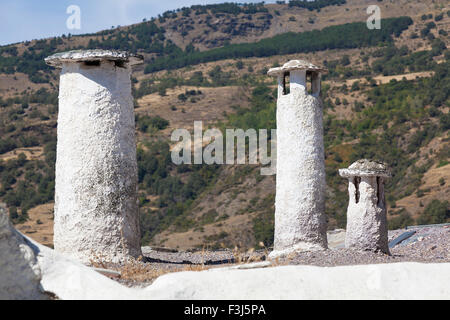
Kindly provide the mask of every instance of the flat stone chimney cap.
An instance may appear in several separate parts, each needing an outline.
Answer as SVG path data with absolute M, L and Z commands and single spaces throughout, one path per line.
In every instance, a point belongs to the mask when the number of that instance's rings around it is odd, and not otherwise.
M 291 60 L 283 65 L 282 67 L 273 68 L 268 71 L 268 75 L 271 76 L 277 76 L 286 72 L 289 72 L 295 70 L 303 70 L 316 72 L 321 73 L 326 73 L 328 70 L 325 68 L 319 67 L 307 61 L 303 60 Z
M 46 58 L 45 57 L 45 61 L 48 65 L 59 68 L 61 67 L 63 63 L 70 62 L 101 61 L 114 61 L 123 62 L 130 65 L 134 65 L 142 63 L 144 59 L 142 55 L 133 54 L 125 51 L 109 50 L 105 50 L 95 49 L 93 50 L 76 50 L 59 53 L 57 53 Z
M 357 176 L 361 177 L 362 176 L 374 176 L 387 178 L 391 178 L 391 173 L 386 164 L 378 161 L 374 161 L 363 159 L 355 162 L 346 169 L 340 169 L 339 174 L 343 177 L 347 178 Z

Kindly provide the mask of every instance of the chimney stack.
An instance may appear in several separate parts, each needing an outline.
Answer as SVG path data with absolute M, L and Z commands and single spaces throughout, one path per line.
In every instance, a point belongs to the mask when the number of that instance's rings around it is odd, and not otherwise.
M 384 163 L 363 159 L 355 162 L 347 169 L 340 169 L 339 174 L 343 177 L 349 179 L 349 204 L 347 212 L 347 226 L 345 244 L 346 248 L 351 248 L 361 250 L 380 251 L 389 255 L 388 239 L 387 215 L 384 188 L 385 181 L 392 176 Z
M 54 246 L 57 251 L 86 263 L 98 259 L 114 262 L 118 262 L 128 258 L 136 258 L 141 255 L 139 222 L 137 196 L 137 170 L 134 107 L 131 92 L 131 66 L 143 62 L 143 57 L 119 51 L 101 50 L 79 50 L 55 54 L 45 59 L 47 64 L 61 69 L 60 81 L 56 173 L 54 223 Z
M 327 226 L 325 214 L 325 168 L 324 157 L 322 104 L 319 97 L 320 91 L 320 76 L 327 70 L 302 60 L 292 60 L 281 67 L 270 69 L 268 74 L 278 78 L 277 125 L 277 167 L 275 213 L 275 236 L 274 251 L 270 254 L 272 258 L 283 256 L 296 251 L 311 251 L 327 249 Z

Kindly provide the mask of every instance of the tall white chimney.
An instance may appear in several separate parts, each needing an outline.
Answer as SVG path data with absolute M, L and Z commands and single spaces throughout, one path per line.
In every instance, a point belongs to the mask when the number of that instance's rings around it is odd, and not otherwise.
M 60 78 L 59 109 L 57 135 L 57 149 L 54 224 L 54 245 L 56 250 L 86 263 L 98 259 L 116 262 L 132 257 L 136 258 L 141 255 L 139 222 L 137 196 L 137 170 L 134 107 L 131 92 L 131 66 L 142 62 L 142 57 L 124 52 L 104 50 L 87 50 L 58 53 L 45 59 L 47 64 L 62 69 Z
M 270 69 L 268 74 L 278 78 L 277 125 L 277 167 L 275 213 L 275 228 L 274 251 L 270 254 L 272 258 L 289 254 L 296 251 L 308 251 L 323 250 L 327 248 L 327 238 L 326 234 L 327 224 L 325 214 L 325 175 L 322 104 L 319 98 L 320 88 L 320 74 L 327 71 L 303 60 L 292 60 L 281 67 Z M 308 87 L 307 80 L 311 81 Z

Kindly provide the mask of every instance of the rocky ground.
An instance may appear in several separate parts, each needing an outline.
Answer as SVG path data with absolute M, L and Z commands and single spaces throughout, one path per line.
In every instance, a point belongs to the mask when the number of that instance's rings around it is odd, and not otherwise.
M 329 267 L 347 265 L 388 263 L 405 262 L 437 263 L 442 262 L 450 262 L 450 226 L 445 226 L 441 227 L 434 227 L 405 230 L 397 230 L 389 232 L 389 239 L 390 243 L 395 239 L 406 232 L 410 231 L 415 232 L 412 236 L 390 249 L 392 255 L 387 255 L 380 253 L 354 251 L 349 249 L 340 248 L 329 250 L 323 252 L 303 253 L 281 260 L 285 263 L 297 265 L 302 264 Z
M 271 265 L 275 266 L 286 265 L 311 265 L 325 267 L 330 267 L 347 265 L 407 262 L 435 263 L 450 262 L 450 225 L 414 228 L 390 231 L 389 236 L 390 245 L 396 239 L 407 232 L 413 233 L 411 236 L 391 248 L 391 255 L 369 252 L 360 252 L 344 248 L 345 231 L 332 232 L 329 236 L 330 250 L 319 252 L 308 252 L 295 254 L 275 261 L 271 261 Z M 121 266 L 116 266 L 105 264 L 96 266 L 115 270 L 118 274 L 108 275 L 123 284 L 134 287 L 141 287 L 149 285 L 158 277 L 167 273 L 185 271 L 201 271 L 218 267 L 226 267 L 255 262 L 266 261 L 268 250 L 241 252 L 229 250 L 213 251 L 183 252 L 162 248 L 143 247 L 143 257 L 141 261 L 129 263 Z

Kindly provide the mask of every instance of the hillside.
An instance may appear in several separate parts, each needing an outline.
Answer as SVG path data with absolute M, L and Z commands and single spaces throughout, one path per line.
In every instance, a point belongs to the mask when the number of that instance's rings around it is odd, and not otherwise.
M 8 205 L 11 217 L 20 230 L 49 246 L 52 242 L 52 210 L 56 135 L 58 72 L 45 65 L 42 59 L 55 52 L 86 48 L 113 48 L 133 51 L 145 55 L 145 64 L 134 71 L 133 76 L 137 132 L 142 233 L 145 244 L 184 249 L 203 247 L 252 247 L 272 244 L 275 183 L 275 176 L 260 176 L 259 167 L 249 165 L 229 166 L 185 165 L 177 167 L 170 160 L 170 133 L 177 128 L 192 129 L 194 120 L 203 120 L 204 127 L 233 128 L 275 128 L 275 83 L 266 74 L 268 68 L 282 64 L 290 59 L 302 58 L 330 69 L 323 83 L 323 90 L 327 180 L 327 212 L 330 229 L 345 227 L 347 199 L 347 182 L 336 174 L 338 170 L 363 157 L 383 159 L 392 167 L 394 176 L 387 187 L 390 227 L 394 229 L 413 224 L 436 223 L 450 221 L 450 153 L 450 97 L 450 67 L 449 56 L 450 9 L 445 1 L 378 1 L 383 17 L 381 30 L 368 30 L 365 25 L 368 2 L 363 0 L 330 1 L 328 7 L 323 0 L 317 2 L 321 7 L 302 8 L 303 3 L 236 6 L 229 4 L 184 8 L 141 23 L 86 35 L 37 40 L 0 47 L 0 201 Z

